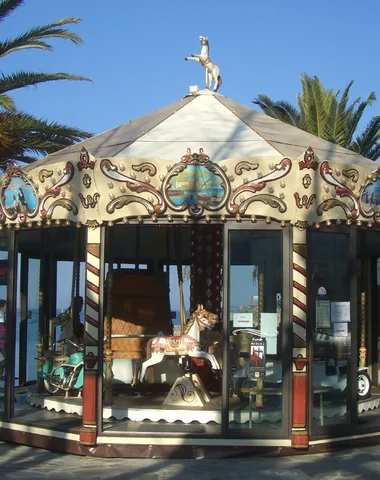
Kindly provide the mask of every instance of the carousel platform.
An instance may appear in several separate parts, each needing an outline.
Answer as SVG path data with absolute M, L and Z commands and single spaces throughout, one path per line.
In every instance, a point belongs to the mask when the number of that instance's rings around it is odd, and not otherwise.
M 194 422 L 202 424 L 214 423 L 221 424 L 222 420 L 221 406 L 222 400 L 220 395 L 212 397 L 210 401 L 201 408 L 195 407 L 168 406 L 163 404 L 166 396 L 124 395 L 113 396 L 113 406 L 103 406 L 103 419 L 128 420 L 134 422 L 141 422 L 145 421 L 174 423 L 179 422 L 190 424 Z M 76 397 L 52 396 L 48 394 L 37 394 L 33 389 L 29 389 L 27 395 L 28 404 L 35 407 L 82 416 L 83 406 L 83 399 Z M 242 406 L 238 399 L 232 398 L 230 404 L 230 421 L 239 424 L 250 424 L 266 422 L 273 423 L 281 421 L 282 411 L 276 407 L 255 410 L 246 405 Z M 317 419 L 326 419 L 338 416 L 343 416 L 347 413 L 345 405 L 335 405 L 327 403 L 323 407 L 323 411 L 318 407 L 313 409 L 313 416 Z M 380 408 L 380 394 L 359 402 L 358 407 L 358 413 L 369 412 Z

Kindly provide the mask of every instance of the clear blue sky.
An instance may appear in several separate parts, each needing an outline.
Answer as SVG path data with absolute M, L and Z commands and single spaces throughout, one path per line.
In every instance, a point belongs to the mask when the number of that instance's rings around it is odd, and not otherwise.
M 108 2 L 97 0 L 28 0 L 1 27 L 1 39 L 11 38 L 32 27 L 70 16 L 80 17 L 84 22 L 72 28 L 85 40 L 80 48 L 66 41 L 54 40 L 54 52 L 28 51 L 15 53 L 2 60 L 2 71 L 6 73 L 21 70 L 56 72 L 62 71 L 90 77 L 94 82 L 56 82 L 18 92 L 14 95 L 19 109 L 49 119 L 99 133 L 176 101 L 188 93 L 189 84 L 204 87 L 204 71 L 197 63 L 184 61 L 184 57 L 200 51 L 199 35 L 209 36 L 212 60 L 219 66 L 223 82 L 220 93 L 253 108 L 250 102 L 258 93 L 268 94 L 273 100 L 286 100 L 294 103 L 300 86 L 299 76 L 303 72 L 319 76 L 328 88 L 344 88 L 351 79 L 355 80 L 350 99 L 360 96 L 365 97 L 373 90 L 380 95 L 379 83 L 380 71 L 378 59 L 380 3 L 376 0 L 322 0 L 315 2 L 308 0 L 251 0 L 208 2 L 197 2 L 174 0 L 141 0 L 137 2 L 125 0 L 112 0 Z M 380 114 L 380 99 L 364 119 Z M 69 296 L 61 299 L 65 308 Z
M 142 0 L 138 2 L 122 0 L 101 1 L 97 0 L 26 0 L 25 4 L 1 25 L 1 38 L 12 37 L 33 26 L 70 16 L 83 17 L 83 22 L 73 28 L 83 37 L 84 45 L 78 48 L 68 42 L 56 40 L 54 52 L 27 51 L 13 54 L 1 61 L 4 72 L 25 69 L 50 72 L 63 71 L 90 77 L 94 83 L 58 82 L 18 92 L 16 98 L 19 108 L 31 113 L 99 133 L 182 98 L 188 91 L 188 85 L 197 84 L 203 88 L 204 70 L 194 62 L 185 62 L 183 57 L 200 51 L 198 35 L 208 35 L 210 42 L 212 59 L 220 67 L 223 83 L 220 93 L 246 105 L 259 93 L 264 93 L 275 99 L 283 99 L 293 102 L 300 86 L 299 77 L 301 72 L 318 75 L 327 87 L 342 88 L 352 79 L 356 80 L 351 95 L 365 97 L 373 90 L 378 91 L 380 75 L 378 57 L 380 3 L 376 0 L 321 0 L 317 2 L 301 0 L 251 0 L 208 2 L 197 2 L 174 0 Z M 380 114 L 380 98 L 369 114 Z

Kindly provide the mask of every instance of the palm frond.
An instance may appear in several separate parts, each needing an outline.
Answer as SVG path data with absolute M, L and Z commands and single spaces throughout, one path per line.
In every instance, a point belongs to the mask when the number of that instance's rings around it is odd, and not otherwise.
M 93 81 L 90 79 L 85 77 L 74 75 L 69 74 L 61 72 L 52 74 L 43 73 L 27 72 L 22 71 L 7 75 L 3 74 L 0 78 L 0 93 L 2 93 L 26 87 L 48 82 L 60 80 L 87 81 Z
M 45 50 L 52 50 L 52 45 L 49 43 L 44 41 L 45 39 L 58 38 L 69 40 L 78 45 L 82 43 L 81 37 L 68 29 L 61 28 L 63 25 L 76 24 L 82 21 L 80 18 L 71 17 L 69 18 L 65 18 L 43 26 L 33 28 L 15 38 L 0 43 L 0 58 L 13 52 L 27 48 L 35 48 Z
M 16 9 L 23 4 L 25 0 L 1 0 L 0 3 L 0 22 L 1 22 L 7 17 Z
M 9 111 L 15 111 L 16 109 L 15 103 L 13 99 L 8 95 L 4 94 L 0 94 L 0 108 Z
M 380 140 L 380 116 L 375 116 L 377 117 L 373 117 L 367 125 L 365 129 L 349 146 L 350 149 L 360 154 L 369 158 L 369 153 L 372 149 Z
M 267 96 L 260 94 L 252 102 L 260 107 L 267 115 L 282 121 L 291 125 L 299 127 L 300 125 L 300 112 L 293 106 L 289 103 L 284 101 L 274 102 Z

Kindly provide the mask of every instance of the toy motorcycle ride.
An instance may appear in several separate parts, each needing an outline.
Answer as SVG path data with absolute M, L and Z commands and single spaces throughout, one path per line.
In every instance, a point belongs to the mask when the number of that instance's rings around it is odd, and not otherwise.
M 78 345 L 69 339 L 65 339 L 59 341 L 54 344 L 54 350 L 57 346 L 61 346 L 66 343 L 72 345 L 77 351 L 69 355 L 64 355 L 58 351 L 53 351 L 52 358 L 46 359 L 43 365 L 41 376 L 43 378 L 45 387 L 48 392 L 53 395 L 63 391 L 67 399 L 70 390 L 76 390 L 80 397 L 84 381 L 84 365 L 83 346 Z

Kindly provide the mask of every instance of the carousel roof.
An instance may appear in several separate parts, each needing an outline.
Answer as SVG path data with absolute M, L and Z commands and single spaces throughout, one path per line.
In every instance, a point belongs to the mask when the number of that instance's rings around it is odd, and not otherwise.
M 202 148 L 212 161 L 216 162 L 231 158 L 266 157 L 299 157 L 311 145 L 317 157 L 334 162 L 373 167 L 373 162 L 360 155 L 263 114 L 214 92 L 205 89 L 184 98 L 165 107 L 50 155 L 24 169 L 29 170 L 39 166 L 70 160 L 74 154 L 78 155 L 83 147 L 95 157 L 104 158 L 138 157 L 143 158 L 151 157 L 178 162 L 189 147 L 193 152 Z

